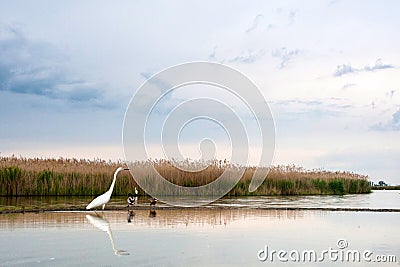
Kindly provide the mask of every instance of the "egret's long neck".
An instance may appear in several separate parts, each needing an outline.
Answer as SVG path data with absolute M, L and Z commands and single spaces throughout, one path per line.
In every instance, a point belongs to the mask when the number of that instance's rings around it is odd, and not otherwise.
M 117 175 L 120 170 L 118 170 L 114 173 L 114 177 L 111 185 L 108 191 L 110 193 L 112 193 L 113 189 L 114 188 L 117 176 Z

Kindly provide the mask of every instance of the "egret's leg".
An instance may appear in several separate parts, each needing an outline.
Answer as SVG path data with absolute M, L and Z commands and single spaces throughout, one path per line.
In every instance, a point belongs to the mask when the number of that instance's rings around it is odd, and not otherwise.
M 103 211 L 105 207 L 105 204 L 103 204 L 102 209 Z

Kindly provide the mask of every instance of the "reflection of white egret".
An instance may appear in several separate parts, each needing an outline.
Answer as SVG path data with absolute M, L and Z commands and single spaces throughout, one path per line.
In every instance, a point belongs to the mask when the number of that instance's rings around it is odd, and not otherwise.
M 153 218 L 156 217 L 156 213 L 157 214 L 155 210 L 150 210 L 149 215 L 149 217 Z
M 135 214 L 133 211 L 128 211 L 128 215 L 127 219 L 128 223 L 131 223 L 132 218 L 136 215 Z
M 107 232 L 108 235 L 112 245 L 112 249 L 114 250 L 115 255 L 119 255 L 117 256 L 124 255 L 129 255 L 129 252 L 122 250 L 116 249 L 115 246 L 113 236 L 109 222 L 104 218 L 100 216 L 95 216 L 87 214 L 86 217 L 91 224 L 102 231 Z
M 111 185 L 108 191 L 107 191 L 103 194 L 95 198 L 86 208 L 88 210 L 97 207 L 102 206 L 103 211 L 105 207 L 105 205 L 109 202 L 116 180 L 117 174 L 122 170 L 128 170 L 130 169 L 125 169 L 121 167 L 120 167 L 115 171 L 113 180 Z

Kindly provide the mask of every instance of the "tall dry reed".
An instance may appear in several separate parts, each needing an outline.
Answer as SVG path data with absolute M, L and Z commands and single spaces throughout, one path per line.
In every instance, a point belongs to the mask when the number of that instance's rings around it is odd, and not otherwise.
M 152 165 L 164 177 L 171 182 L 183 186 L 195 186 L 204 185 L 218 178 L 228 166 L 232 171 L 244 172 L 242 178 L 228 194 L 232 196 L 257 195 L 295 195 L 330 194 L 367 193 L 371 190 L 366 176 L 350 172 L 333 172 L 322 170 L 308 170 L 295 166 L 274 166 L 270 168 L 269 173 L 262 185 L 254 192 L 250 193 L 248 189 L 251 179 L 256 168 L 227 164 L 220 161 L 208 162 L 174 162 L 163 160 L 153 160 L 155 161 L 137 162 L 132 163 L 135 168 L 141 170 L 144 176 L 148 175 L 147 168 Z M 97 159 L 91 160 L 58 158 L 60 159 L 51 159 L 11 157 L 0 157 L 0 196 L 63 195 L 98 195 L 104 192 L 109 188 L 115 168 L 126 165 L 122 162 L 114 162 Z M 127 173 L 121 173 L 116 182 L 113 195 L 126 195 L 134 189 L 137 185 L 134 179 Z M 207 166 L 203 171 L 197 172 L 182 171 L 173 165 L 184 165 L 186 169 L 198 169 Z

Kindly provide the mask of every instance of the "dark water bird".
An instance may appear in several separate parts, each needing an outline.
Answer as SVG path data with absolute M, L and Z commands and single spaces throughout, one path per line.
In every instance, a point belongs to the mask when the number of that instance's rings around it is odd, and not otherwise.
M 134 205 L 137 203 L 138 197 L 133 195 L 130 193 L 129 192 L 127 200 L 128 204 L 127 208 L 128 207 Z
M 136 204 L 138 200 L 138 193 L 139 193 L 136 187 L 135 188 L 135 192 L 133 196 L 130 192 L 128 195 L 128 196 L 127 200 L 128 204 L 127 208 Z
M 154 198 L 150 198 L 149 200 L 150 202 L 150 206 L 155 206 L 158 200 L 159 199 L 157 199 L 153 197 Z
M 130 170 L 125 168 L 120 167 L 115 171 L 113 180 L 111 185 L 108 191 L 107 191 L 103 194 L 95 198 L 86 208 L 87 210 L 101 206 L 104 211 L 105 206 L 109 201 L 112 193 L 113 191 L 117 176 L 118 173 L 123 170 Z

